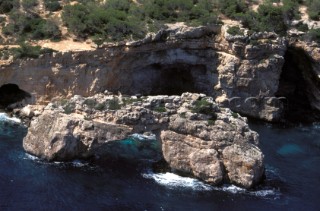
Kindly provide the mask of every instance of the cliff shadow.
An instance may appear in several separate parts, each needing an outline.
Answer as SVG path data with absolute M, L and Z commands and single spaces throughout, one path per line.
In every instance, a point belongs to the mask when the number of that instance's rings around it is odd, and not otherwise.
M 156 64 L 149 65 L 143 68 L 137 69 L 134 71 L 134 75 L 132 77 L 133 82 L 131 88 L 132 94 L 139 93 L 145 95 L 180 95 L 185 92 L 189 92 L 210 94 L 210 82 L 209 78 L 207 74 L 207 69 L 205 65 L 194 65 L 181 63 L 171 64 L 164 64 L 154 63 Z
M 177 48 L 156 51 L 133 53 L 129 53 L 118 59 L 113 62 L 106 76 L 107 80 L 103 89 L 113 92 L 118 92 L 119 90 L 122 94 L 133 95 L 139 94 L 144 95 L 180 95 L 185 92 L 202 93 L 209 95 L 213 95 L 213 85 L 215 81 L 214 74 L 217 67 L 217 55 L 212 49 L 196 50 Z
M 285 55 L 285 61 L 280 78 L 278 90 L 276 94 L 277 97 L 284 97 L 283 104 L 284 105 L 283 118 L 288 121 L 293 122 L 311 122 L 320 119 L 320 112 L 312 105 L 316 100 L 314 94 L 314 84 L 319 85 L 319 82 L 316 81 L 317 77 L 314 73 L 312 69 L 312 61 L 306 53 L 301 49 L 293 47 L 289 47 Z
M 6 108 L 10 105 L 21 101 L 28 98 L 31 98 L 31 94 L 19 88 L 19 86 L 15 84 L 5 84 L 0 87 L 0 108 L 4 109 L 5 108 Z

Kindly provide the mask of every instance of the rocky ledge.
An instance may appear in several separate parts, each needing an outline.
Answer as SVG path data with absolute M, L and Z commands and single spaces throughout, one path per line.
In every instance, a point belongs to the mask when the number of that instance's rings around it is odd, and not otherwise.
M 246 118 L 242 117 L 228 109 L 218 107 L 212 98 L 202 94 L 185 93 L 180 96 L 153 96 L 143 97 L 114 95 L 107 93 L 85 98 L 77 95 L 68 100 L 59 100 L 51 103 L 41 109 L 36 110 L 30 106 L 18 111 L 21 117 L 32 118 L 28 132 L 23 142 L 24 149 L 29 153 L 50 161 L 56 160 L 63 161 L 67 160 L 88 158 L 96 155 L 105 156 L 111 150 L 107 150 L 108 143 L 125 139 L 129 136 L 136 133 L 140 134 L 148 132 L 155 134 L 157 139 L 161 143 L 163 157 L 173 171 L 180 173 L 191 175 L 213 185 L 217 185 L 224 182 L 228 182 L 249 188 L 261 181 L 264 173 L 263 154 L 258 147 L 258 134 L 249 129 Z

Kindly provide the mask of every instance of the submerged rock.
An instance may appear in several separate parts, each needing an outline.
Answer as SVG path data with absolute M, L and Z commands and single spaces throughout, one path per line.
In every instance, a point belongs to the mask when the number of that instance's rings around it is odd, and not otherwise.
M 28 133 L 23 142 L 24 149 L 29 153 L 48 160 L 66 160 L 86 158 L 93 156 L 106 156 L 121 152 L 114 143 L 136 133 L 156 134 L 157 140 L 161 143 L 163 157 L 169 165 L 173 171 L 194 176 L 208 183 L 216 185 L 226 181 L 249 188 L 260 182 L 264 172 L 263 155 L 257 146 L 258 142 L 258 134 L 250 130 L 247 124 L 246 119 L 233 113 L 228 109 L 221 108 L 216 105 L 211 97 L 201 94 L 184 93 L 180 96 L 169 96 L 129 97 L 99 94 L 89 98 L 84 98 L 80 96 L 76 96 L 67 101 L 58 101 L 50 103 L 44 110 L 41 115 L 33 117 Z M 129 157 L 125 151 L 123 157 Z

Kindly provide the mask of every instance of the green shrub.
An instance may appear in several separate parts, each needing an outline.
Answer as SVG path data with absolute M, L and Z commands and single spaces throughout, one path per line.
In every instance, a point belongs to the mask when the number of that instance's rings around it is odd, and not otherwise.
M 19 0 L 1 0 L 0 3 L 0 14 L 7 13 L 8 13 L 15 8 L 19 8 Z
M 138 5 L 130 0 L 109 0 L 104 4 L 100 4 L 90 2 L 80 1 L 81 3 L 74 5 L 68 5 L 63 8 L 62 18 L 65 25 L 76 35 L 81 38 L 91 37 L 98 46 L 105 41 L 118 41 L 126 39 L 138 39 L 142 38 L 146 35 L 147 31 L 158 31 L 163 25 L 163 23 L 183 21 L 191 25 L 205 25 L 217 23 L 218 17 L 213 11 L 213 0 L 140 0 Z
M 320 42 L 320 29 L 313 29 L 309 30 L 309 31 L 308 35 L 310 39 L 316 41 L 316 42 Z
M 247 5 L 245 4 L 245 0 L 219 0 L 219 2 L 218 6 L 222 13 L 231 18 L 235 18 L 240 14 L 246 13 L 248 9 Z
M 137 99 L 133 98 L 124 98 L 123 100 L 123 104 L 126 105 L 130 105 L 136 102 L 140 102 L 143 100 L 140 98 L 135 98 Z
M 83 104 L 87 105 L 89 108 L 93 109 L 96 105 L 97 104 L 96 100 L 92 99 L 86 99 Z
M 243 29 L 242 31 L 238 26 L 233 26 L 229 28 L 228 28 L 227 32 L 232 35 L 244 35 Z
M 307 0 L 306 2 L 308 7 L 308 11 L 309 17 L 313 20 L 320 20 L 320 1 L 318 0 Z
M 281 8 L 272 6 L 272 5 L 267 4 L 263 4 L 259 6 L 258 11 L 258 15 L 257 17 L 260 23 L 256 25 L 257 29 L 257 31 L 273 31 L 283 36 L 286 32 L 287 28 L 283 18 L 283 12 Z
M 131 3 L 133 3 L 129 0 L 109 0 L 107 1 L 105 6 L 108 8 L 112 8 L 112 9 L 124 11 L 128 12 L 131 6 Z
M 62 9 L 62 7 L 60 3 L 59 4 L 59 0 L 45 0 L 44 3 L 45 6 L 47 10 L 51 11 L 52 12 L 58 11 Z
M 241 20 L 243 26 L 248 28 L 253 31 L 260 32 L 266 31 L 270 32 L 274 32 L 279 34 L 281 35 L 285 35 L 287 30 L 287 27 L 285 23 L 283 11 L 281 7 L 276 7 L 271 4 L 264 4 L 260 5 L 257 12 L 249 11 L 245 13 L 242 13 L 237 15 L 237 19 Z
M 210 120 L 207 120 L 209 126 L 210 124 L 210 126 L 215 124 L 215 120 L 213 120 L 209 119 Z
M 154 107 L 154 111 L 158 112 L 163 113 L 167 111 L 165 107 L 163 106 L 159 106 L 155 108 Z
M 40 56 L 41 52 L 41 46 L 32 46 L 28 44 L 24 43 L 22 43 L 19 48 L 14 48 L 12 49 L 14 57 L 15 58 L 38 58 Z
M 102 7 L 97 5 L 91 4 L 85 5 L 79 4 L 71 5 L 65 6 L 63 11 L 62 18 L 64 22 L 73 33 L 82 38 L 85 38 L 89 36 L 92 36 L 99 39 L 95 39 L 100 43 L 104 40 L 108 40 L 117 41 L 132 37 L 133 38 L 143 38 L 146 33 L 144 24 L 139 19 L 129 15 L 126 11 L 115 9 L 111 7 Z
M 60 37 L 61 33 L 59 29 L 56 25 L 56 24 L 50 21 L 43 19 L 39 16 L 34 14 L 27 13 L 23 13 L 19 11 L 14 11 L 10 13 L 10 21 L 8 25 L 4 27 L 3 28 L 3 32 L 5 35 L 9 35 L 14 36 L 21 39 L 56 39 Z
M 94 108 L 97 110 L 101 111 L 106 109 L 106 105 L 103 103 L 100 103 L 96 104 Z
M 63 107 L 65 115 L 66 114 L 70 114 L 74 112 L 75 110 L 75 103 L 68 103 L 64 106 Z
M 298 30 L 303 32 L 307 32 L 309 30 L 308 25 L 301 22 L 298 22 L 300 23 L 295 26 L 297 29 Z
M 121 104 L 120 106 L 118 98 L 114 98 L 112 99 L 107 102 L 108 104 L 108 109 L 113 110 L 117 110 L 121 109 Z
M 296 19 L 300 19 L 301 17 L 299 11 L 299 0 L 283 0 L 283 5 L 282 9 L 285 19 L 289 20 Z
M 202 100 L 197 100 L 195 103 L 193 109 L 192 107 L 192 112 L 195 113 L 208 114 L 212 112 L 212 103 L 211 103 L 204 99 L 200 99 Z
M 239 114 L 235 112 L 232 112 L 232 116 L 235 118 L 238 118 L 239 116 Z
M 213 104 L 205 99 L 200 99 L 202 100 L 198 100 L 194 103 L 194 107 L 190 110 L 194 113 L 198 113 L 203 114 L 210 116 L 209 119 L 210 120 L 215 121 L 217 119 L 217 115 L 214 110 L 213 108 Z
M 38 0 L 22 0 L 22 5 L 24 8 L 25 9 L 29 9 L 34 7 L 38 5 Z

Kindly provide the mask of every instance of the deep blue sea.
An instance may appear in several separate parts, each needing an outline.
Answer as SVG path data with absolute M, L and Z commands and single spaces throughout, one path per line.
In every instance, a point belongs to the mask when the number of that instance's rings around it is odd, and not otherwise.
M 0 114 L 0 210 L 153 210 L 274 210 L 303 210 L 307 211 L 320 210 L 320 123 L 316 124 L 300 126 L 285 126 L 254 122 L 250 123 L 252 129 L 260 133 L 260 146 L 265 155 L 266 167 L 266 181 L 257 189 L 249 191 L 230 185 L 219 187 L 211 187 L 191 178 L 186 178 L 170 173 L 153 173 L 148 162 L 144 159 L 136 163 L 129 161 L 110 160 L 102 162 L 93 162 L 75 161 L 67 163 L 47 163 L 25 153 L 22 147 L 22 140 L 27 130 Z

